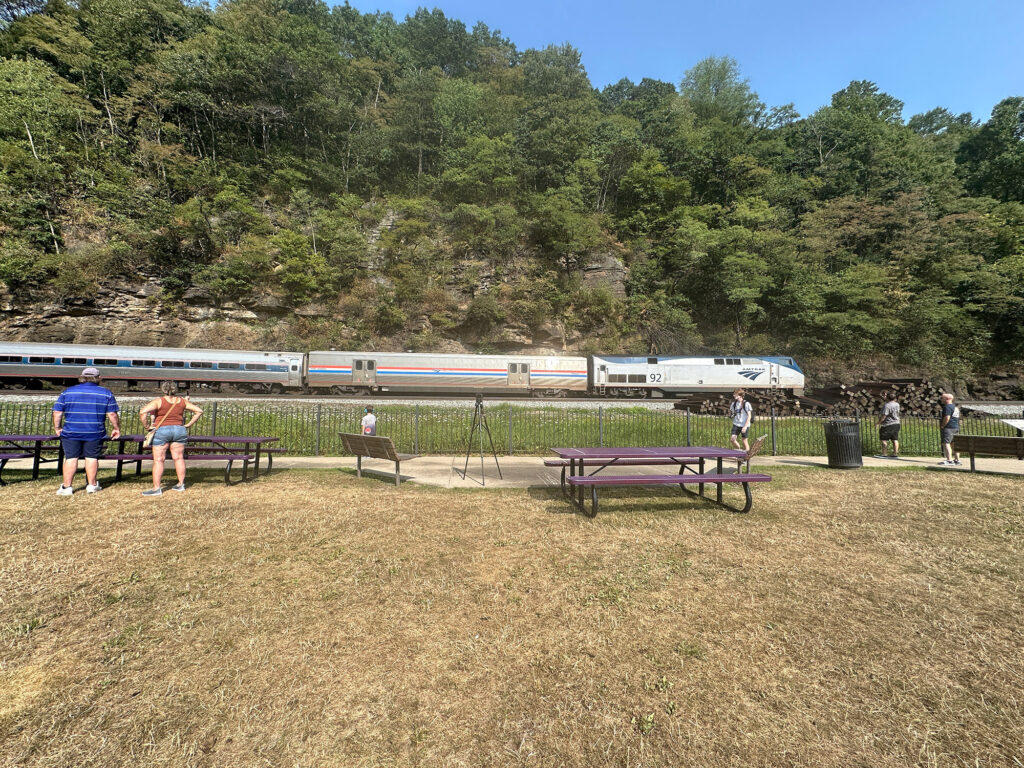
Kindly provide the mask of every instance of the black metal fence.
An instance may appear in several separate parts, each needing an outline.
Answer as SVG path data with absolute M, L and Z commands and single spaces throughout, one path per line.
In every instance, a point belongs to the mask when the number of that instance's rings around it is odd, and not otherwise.
M 728 445 L 731 424 L 728 417 L 675 410 L 655 410 L 642 407 L 549 407 L 527 404 L 486 404 L 484 413 L 496 451 L 505 455 L 540 455 L 553 447 L 651 445 Z M 230 400 L 198 401 L 206 413 L 192 431 L 197 435 L 278 436 L 282 447 L 296 455 L 342 455 L 339 432 L 357 432 L 364 412 L 361 404 L 296 402 L 287 403 Z M 474 413 L 473 405 L 380 405 L 376 407 L 378 434 L 392 437 L 399 451 L 447 456 L 464 452 Z M 770 454 L 821 456 L 826 454 L 822 418 L 813 416 L 779 416 L 757 414 L 750 430 L 751 441 L 762 434 L 769 436 L 763 451 Z M 0 402 L 0 434 L 41 434 L 52 432 L 51 402 Z M 902 454 L 909 456 L 940 455 L 938 417 L 932 419 L 904 418 L 900 438 Z M 961 420 L 962 434 L 1015 436 L 1018 432 L 995 416 L 975 413 Z M 867 456 L 881 450 L 874 421 L 860 420 L 862 452 Z M 125 433 L 141 431 L 136 411 L 146 400 L 121 399 Z

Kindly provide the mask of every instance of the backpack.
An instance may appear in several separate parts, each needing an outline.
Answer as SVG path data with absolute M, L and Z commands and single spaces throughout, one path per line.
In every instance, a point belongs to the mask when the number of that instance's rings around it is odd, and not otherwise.
M 752 426 L 756 419 L 752 404 L 744 400 L 742 408 L 745 410 L 749 407 L 750 416 L 749 425 Z M 730 417 L 737 415 L 740 411 L 735 408 L 735 401 L 730 403 L 729 412 Z

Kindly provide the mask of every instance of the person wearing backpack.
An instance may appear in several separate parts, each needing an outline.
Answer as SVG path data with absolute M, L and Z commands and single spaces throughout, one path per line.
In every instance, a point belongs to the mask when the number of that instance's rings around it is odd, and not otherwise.
M 745 393 L 743 389 L 736 389 L 733 394 L 733 400 L 729 407 L 729 414 L 732 419 L 732 425 L 730 437 L 731 445 L 736 449 L 740 448 L 737 438 L 742 438 L 742 447 L 744 451 L 749 451 L 748 431 L 753 418 L 752 405 L 744 399 Z

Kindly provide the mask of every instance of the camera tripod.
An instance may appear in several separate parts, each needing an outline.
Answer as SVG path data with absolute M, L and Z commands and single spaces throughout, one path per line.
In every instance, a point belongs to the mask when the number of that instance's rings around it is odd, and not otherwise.
M 473 420 L 467 443 L 466 459 L 463 474 L 463 479 L 467 477 L 469 459 L 473 444 L 474 433 L 479 433 L 479 452 L 481 463 L 481 484 L 486 485 L 484 473 L 484 432 L 486 431 L 491 449 L 498 471 L 499 479 L 502 479 L 501 470 L 493 440 L 484 409 L 482 394 L 477 393 Z

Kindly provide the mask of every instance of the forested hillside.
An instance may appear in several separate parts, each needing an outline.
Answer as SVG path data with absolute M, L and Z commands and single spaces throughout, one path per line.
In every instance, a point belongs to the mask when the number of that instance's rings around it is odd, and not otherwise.
M 676 82 L 626 80 L 595 91 L 570 44 L 523 50 L 480 22 L 471 28 L 435 9 L 401 20 L 313 0 L 231 0 L 210 8 L 177 0 L 5 0 L 0 5 L 0 274 L 11 306 L 87 302 L 106 285 L 156 284 L 147 301 L 161 312 L 201 299 L 214 307 L 277 306 L 285 311 L 253 321 L 276 343 L 432 350 L 457 342 L 472 350 L 494 348 L 557 325 L 573 349 L 673 353 L 713 351 L 789 352 L 805 359 L 854 361 L 872 358 L 951 375 L 1020 363 L 1024 356 L 1024 97 L 1009 94 L 987 117 L 951 113 L 942 107 L 904 120 L 900 101 L 869 82 L 838 83 L 830 104 L 809 115 L 763 103 L 731 59 L 700 60 Z M 620 260 L 626 268 L 623 290 L 584 278 L 585 267 Z

